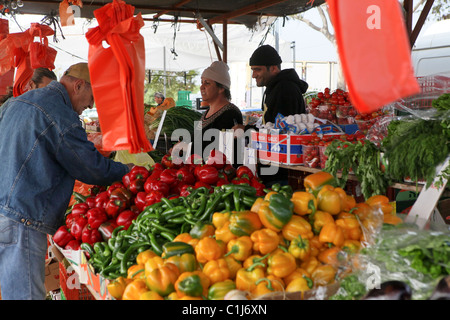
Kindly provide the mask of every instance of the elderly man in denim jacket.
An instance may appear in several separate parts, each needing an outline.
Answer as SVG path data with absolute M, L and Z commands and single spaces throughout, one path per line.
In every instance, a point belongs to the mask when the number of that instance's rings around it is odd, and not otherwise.
M 2 299 L 44 299 L 46 294 L 44 285 L 45 275 L 45 258 L 47 247 L 47 234 L 53 234 L 64 222 L 64 214 L 68 206 L 74 185 L 76 179 L 88 184 L 107 185 L 122 178 L 129 170 L 132 165 L 127 165 L 110 160 L 101 155 L 87 138 L 86 133 L 82 126 L 79 116 L 86 108 L 91 108 L 94 102 L 87 63 L 80 63 L 70 67 L 61 78 L 59 82 L 53 81 L 45 87 L 27 92 L 17 97 L 9 99 L 2 107 L 0 115 L 0 280 Z

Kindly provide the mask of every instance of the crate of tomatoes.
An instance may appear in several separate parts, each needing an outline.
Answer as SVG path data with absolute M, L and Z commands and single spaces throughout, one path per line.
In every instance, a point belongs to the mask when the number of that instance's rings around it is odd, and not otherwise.
M 316 118 L 327 120 L 339 124 L 354 124 L 354 118 L 357 113 L 350 100 L 348 92 L 341 89 L 337 89 L 333 92 L 331 92 L 330 88 L 325 88 L 323 92 L 318 92 L 316 96 L 312 98 L 308 105 L 309 113 L 313 114 Z

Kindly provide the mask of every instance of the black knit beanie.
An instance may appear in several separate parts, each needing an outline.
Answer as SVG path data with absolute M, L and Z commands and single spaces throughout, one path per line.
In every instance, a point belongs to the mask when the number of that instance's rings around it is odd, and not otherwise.
M 272 46 L 268 45 L 263 45 L 256 49 L 250 58 L 250 66 L 261 65 L 267 66 L 274 65 L 278 65 L 282 62 L 281 58 L 278 53 Z

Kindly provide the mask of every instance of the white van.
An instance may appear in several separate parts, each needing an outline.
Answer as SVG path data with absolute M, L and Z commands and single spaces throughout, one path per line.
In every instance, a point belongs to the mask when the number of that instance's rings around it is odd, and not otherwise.
M 450 19 L 434 23 L 420 33 L 413 48 L 411 57 L 416 77 L 420 77 L 439 74 L 442 75 L 450 76 Z

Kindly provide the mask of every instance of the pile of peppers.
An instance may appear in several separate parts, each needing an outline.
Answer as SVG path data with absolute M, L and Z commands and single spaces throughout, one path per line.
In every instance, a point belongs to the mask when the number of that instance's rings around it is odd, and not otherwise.
M 362 203 L 356 203 L 353 197 L 334 186 L 333 176 L 321 172 L 304 178 L 305 190 L 288 193 L 270 190 L 263 196 L 258 197 L 244 185 L 234 188 L 228 185 L 215 189 L 212 197 L 211 206 L 219 196 L 223 201 L 218 201 L 209 219 L 191 212 L 179 220 L 189 223 L 191 230 L 181 229 L 175 237 L 161 246 L 153 246 L 152 239 L 137 239 L 122 230 L 116 233 L 128 237 L 140 245 L 129 244 L 124 254 L 130 255 L 128 260 L 115 261 L 115 273 L 103 272 L 107 276 L 119 275 L 107 285 L 108 291 L 115 300 L 221 300 L 234 290 L 244 291 L 249 299 L 269 294 L 304 293 L 309 290 L 334 283 L 350 272 L 348 262 L 367 239 L 368 231 L 375 229 L 379 223 L 398 223 L 387 198 L 383 196 L 375 196 Z M 145 218 L 152 219 L 168 215 L 161 212 L 159 216 L 149 209 L 139 217 L 130 230 L 138 230 Z M 248 196 L 248 204 L 243 200 L 239 203 L 237 195 Z
M 107 241 L 98 242 L 93 245 L 86 243 L 81 243 L 81 248 L 86 251 L 90 262 L 95 271 L 107 279 L 114 279 L 121 276 L 126 276 L 128 268 L 133 264 L 138 254 L 149 249 L 160 257 L 164 252 L 164 245 L 168 242 L 174 241 L 177 235 L 188 232 L 200 234 L 211 225 L 212 216 L 215 212 L 224 210 L 229 211 L 250 209 L 256 199 L 256 189 L 248 185 L 239 185 L 229 184 L 215 187 L 211 190 L 206 187 L 200 187 L 192 191 L 189 195 L 170 199 L 164 197 L 158 202 L 148 206 L 134 219 L 128 228 L 120 226 L 115 229 Z

